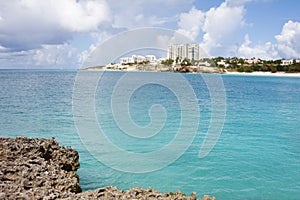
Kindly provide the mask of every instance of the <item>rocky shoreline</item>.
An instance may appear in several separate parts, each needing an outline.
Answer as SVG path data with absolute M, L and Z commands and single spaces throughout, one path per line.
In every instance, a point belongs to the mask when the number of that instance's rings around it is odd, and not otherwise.
M 0 200 L 13 199 L 27 200 L 28 199 L 41 199 L 45 200 L 60 199 L 66 199 L 70 200 L 77 199 L 98 199 L 102 200 L 115 199 L 147 199 L 152 200 L 156 199 L 167 200 L 197 200 L 196 193 L 192 193 L 191 196 L 187 196 L 179 191 L 175 193 L 161 193 L 150 188 L 146 189 L 138 188 L 132 188 L 126 191 L 120 190 L 113 186 L 109 186 L 91 191 L 82 192 L 79 182 L 79 178 L 75 171 L 80 167 L 79 160 L 79 156 L 77 151 L 69 147 L 59 146 L 58 142 L 54 139 L 30 138 L 23 137 L 11 138 L 0 138 Z M 204 196 L 201 200 L 215 200 L 208 196 Z

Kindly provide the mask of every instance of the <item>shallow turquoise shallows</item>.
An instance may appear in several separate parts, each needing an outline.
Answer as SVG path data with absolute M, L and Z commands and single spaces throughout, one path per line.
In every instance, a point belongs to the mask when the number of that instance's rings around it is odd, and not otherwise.
M 184 153 L 176 160 L 160 170 L 147 173 L 133 174 L 115 170 L 95 159 L 85 148 L 78 135 L 73 116 L 72 107 L 72 94 L 77 71 L 45 70 L 0 70 L 0 135 L 6 137 L 14 137 L 20 135 L 31 137 L 55 137 L 62 145 L 71 146 L 79 151 L 81 167 L 78 172 L 83 190 L 93 189 L 113 184 L 121 189 L 126 189 L 137 186 L 146 188 L 149 186 L 163 192 L 180 190 L 185 193 L 189 194 L 195 190 L 199 196 L 208 194 L 221 199 L 300 199 L 300 78 L 227 75 L 222 75 L 226 93 L 226 116 L 222 133 L 216 145 L 207 157 L 199 159 L 199 151 L 209 127 L 212 111 L 209 91 L 202 76 L 198 74 L 187 74 L 183 75 L 194 90 L 200 111 L 199 127 L 192 142 Z M 115 122 L 111 107 L 111 96 L 115 85 L 125 73 L 121 72 L 105 72 L 102 77 L 95 92 L 95 112 L 100 127 L 110 141 L 124 151 L 143 154 L 159 150 L 170 143 L 174 138 L 180 126 L 180 115 L 182 111 L 174 93 L 167 88 L 157 84 L 147 84 L 137 89 L 129 100 L 129 110 L 132 121 L 140 127 L 148 126 L 150 119 L 148 112 L 152 105 L 160 104 L 166 111 L 166 124 L 157 135 L 145 139 L 137 138 L 124 134 Z M 149 76 L 152 73 L 132 72 L 139 78 Z M 172 79 L 173 73 L 162 73 L 159 75 Z M 123 96 L 116 96 L 117 100 L 122 101 Z M 97 154 L 105 153 L 110 155 L 109 150 Z M 95 72 L 86 72 L 87 75 Z

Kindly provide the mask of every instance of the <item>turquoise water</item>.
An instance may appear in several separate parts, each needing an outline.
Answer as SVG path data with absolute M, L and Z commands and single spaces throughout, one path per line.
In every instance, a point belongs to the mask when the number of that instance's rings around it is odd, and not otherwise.
M 98 161 L 86 150 L 77 133 L 72 112 L 72 93 L 77 71 L 9 70 L 0 70 L 0 136 L 11 136 L 24 135 L 30 137 L 54 137 L 58 139 L 60 144 L 76 148 L 80 154 L 81 169 L 78 171 L 82 188 L 86 190 L 109 185 L 115 185 L 122 189 L 127 189 L 134 186 L 151 187 L 163 192 L 180 190 L 185 193 L 189 194 L 195 190 L 199 196 L 206 194 L 215 196 L 219 199 L 300 199 L 300 78 L 284 77 L 270 77 L 227 75 L 222 76 L 225 87 L 227 99 L 227 109 L 224 127 L 218 142 L 212 151 L 207 157 L 200 159 L 198 155 L 204 137 L 209 127 L 211 112 L 211 105 L 209 92 L 201 76 L 196 74 L 185 74 L 184 76 L 194 89 L 199 106 L 201 116 L 197 133 L 192 143 L 183 155 L 163 169 L 154 172 L 138 174 L 126 173 L 114 170 Z M 167 114 L 167 121 L 161 132 L 154 137 L 146 140 L 140 140 L 123 134 L 114 121 L 111 109 L 111 95 L 114 86 L 124 73 L 118 72 L 106 72 L 103 76 L 96 91 L 96 114 L 99 124 L 110 140 L 119 147 L 129 152 L 147 153 L 161 148 L 173 139 L 179 127 L 181 109 L 175 96 L 169 89 L 156 84 L 149 84 L 138 89 L 131 98 L 129 108 L 132 119 L 138 126 L 146 126 L 149 122 L 148 109 L 154 104 L 160 104 L 164 107 Z M 135 73 L 137 77 L 147 76 L 148 73 Z M 167 73 L 162 75 L 172 79 L 172 74 Z

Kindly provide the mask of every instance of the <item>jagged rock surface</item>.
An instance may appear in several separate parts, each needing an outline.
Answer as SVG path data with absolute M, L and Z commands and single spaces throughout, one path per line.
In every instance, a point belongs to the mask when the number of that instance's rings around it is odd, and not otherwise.
M 69 147 L 65 147 L 59 146 L 58 142 L 54 139 L 44 139 L 20 137 L 14 138 L 0 138 L 0 200 L 13 199 L 27 200 L 28 199 L 38 199 L 49 200 L 56 199 L 81 200 L 90 199 L 111 200 L 118 199 L 123 200 L 128 199 L 155 200 L 153 199 L 168 200 L 196 200 L 196 193 L 192 193 L 189 197 L 179 191 L 175 193 L 161 193 L 150 188 L 146 189 L 138 188 L 132 188 L 126 191 L 120 190 L 113 186 L 109 186 L 91 191 L 81 192 L 81 188 L 79 184 L 79 178 L 75 171 L 80 167 L 79 162 L 79 156 L 77 151 Z M 202 199 L 209 200 L 216 200 L 205 195 Z
M 73 149 L 59 146 L 57 141 L 54 139 L 31 139 L 24 137 L 17 137 L 16 139 L 10 138 L 0 138 L 0 192 L 0 199 L 53 199 L 58 196 L 67 197 L 71 194 L 81 192 L 81 188 L 78 180 L 78 176 L 74 171 L 79 168 L 79 157 L 78 152 Z
M 175 193 L 165 193 L 163 194 L 157 191 L 150 188 L 146 189 L 138 188 L 132 188 L 126 191 L 120 190 L 115 187 L 111 186 L 107 186 L 107 187 L 98 189 L 93 191 L 87 191 L 83 193 L 76 194 L 76 199 L 89 199 L 110 200 L 116 200 L 114 199 L 121 200 L 131 199 L 138 200 L 196 200 L 196 193 L 191 193 L 193 194 L 189 197 L 179 191 Z M 205 199 L 208 200 L 216 200 L 214 199 Z

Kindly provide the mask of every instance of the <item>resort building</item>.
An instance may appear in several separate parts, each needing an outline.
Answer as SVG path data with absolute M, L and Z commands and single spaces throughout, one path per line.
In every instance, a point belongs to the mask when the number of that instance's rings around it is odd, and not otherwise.
M 255 58 L 251 59 L 245 59 L 244 62 L 250 64 L 257 64 L 261 62 L 260 59 L 256 59 Z
M 168 59 L 172 59 L 175 60 L 179 59 L 180 61 L 186 58 L 192 61 L 199 60 L 200 58 L 200 45 L 198 44 L 173 44 L 169 46 L 168 47 L 167 55 Z
M 133 57 L 122 57 L 124 58 L 120 58 L 120 64 L 125 65 L 125 64 L 134 63 L 133 59 L 131 58 Z
M 285 66 L 290 65 L 292 65 L 294 61 L 295 60 L 290 59 L 292 60 L 283 60 L 281 61 L 281 65 Z
M 229 64 L 224 61 L 226 60 L 224 60 L 217 62 L 218 67 L 219 66 L 223 66 L 227 68 L 228 66 L 229 68 Z
M 123 65 L 135 63 L 149 62 L 152 63 L 156 62 L 156 57 L 153 55 L 148 55 L 144 56 L 138 55 L 133 55 L 130 57 L 124 57 L 120 58 L 120 64 Z
M 147 62 L 148 61 L 151 63 L 153 63 L 157 61 L 156 58 L 156 56 L 154 55 L 146 55 L 145 57 Z

